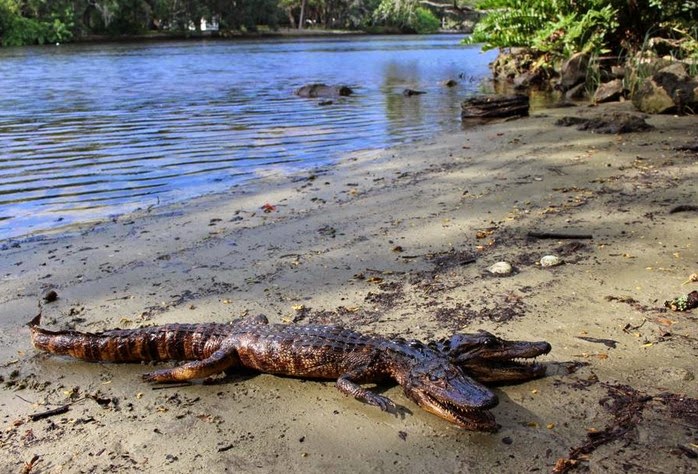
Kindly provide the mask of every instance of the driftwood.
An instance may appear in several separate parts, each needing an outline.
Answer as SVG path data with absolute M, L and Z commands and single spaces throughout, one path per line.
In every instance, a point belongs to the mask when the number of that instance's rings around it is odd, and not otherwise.
M 461 107 L 461 119 L 482 118 L 499 118 L 529 116 L 529 97 L 525 95 L 494 95 L 492 96 L 482 96 L 470 98 L 462 102 Z

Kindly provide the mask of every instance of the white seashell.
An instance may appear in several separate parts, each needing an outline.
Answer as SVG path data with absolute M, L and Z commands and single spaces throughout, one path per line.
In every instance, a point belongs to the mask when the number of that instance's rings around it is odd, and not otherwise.
M 511 265 L 506 262 L 502 261 L 496 263 L 492 265 L 487 269 L 491 274 L 498 275 L 510 275 L 513 270 Z
M 540 259 L 540 265 L 543 267 L 551 267 L 559 265 L 563 263 L 563 261 L 558 257 L 554 255 L 546 255 Z

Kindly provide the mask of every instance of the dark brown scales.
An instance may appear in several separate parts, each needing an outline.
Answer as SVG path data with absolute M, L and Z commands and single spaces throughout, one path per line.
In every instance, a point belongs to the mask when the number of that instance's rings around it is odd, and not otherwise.
M 149 328 L 142 328 L 130 330 L 115 329 L 97 333 L 92 333 L 73 331 L 49 331 L 38 327 L 39 315 L 30 324 L 32 328 L 32 342 L 36 348 L 55 354 L 66 355 L 79 359 L 92 362 L 100 361 L 115 362 L 163 361 L 176 360 L 200 360 L 209 357 L 229 334 L 228 325 L 222 324 L 172 324 Z

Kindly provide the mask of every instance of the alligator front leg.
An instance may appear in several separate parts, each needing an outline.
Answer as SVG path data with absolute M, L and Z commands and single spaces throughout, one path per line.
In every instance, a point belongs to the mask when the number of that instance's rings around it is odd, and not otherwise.
M 349 372 L 339 377 L 336 383 L 336 387 L 343 393 L 364 402 L 378 407 L 383 411 L 395 412 L 396 406 L 394 402 L 388 398 L 365 389 L 351 379 L 360 379 L 358 372 Z
M 221 345 L 221 347 L 207 358 L 199 361 L 194 361 L 169 369 L 162 369 L 147 373 L 142 376 L 143 380 L 148 382 L 163 383 L 169 383 L 204 378 L 220 373 L 232 367 L 241 365 L 233 339 L 225 339 Z

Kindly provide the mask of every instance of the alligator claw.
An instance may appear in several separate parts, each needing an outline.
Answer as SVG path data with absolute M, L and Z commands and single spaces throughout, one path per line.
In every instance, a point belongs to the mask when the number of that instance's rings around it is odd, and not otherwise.
M 150 372 L 142 374 L 141 377 L 144 382 L 154 383 L 157 382 L 157 371 L 153 372 Z
M 383 411 L 394 413 L 397 409 L 396 404 L 390 399 L 384 396 L 375 394 L 371 394 L 370 396 L 367 396 L 365 401 L 370 404 L 379 407 Z

